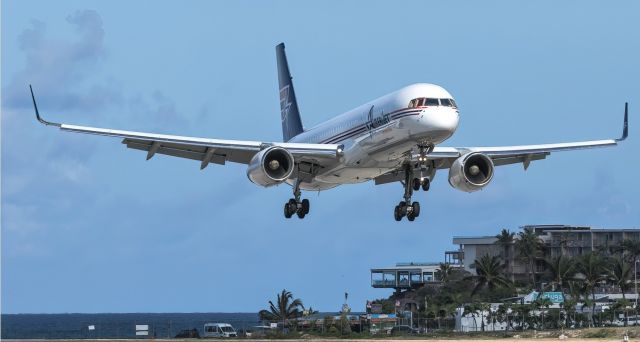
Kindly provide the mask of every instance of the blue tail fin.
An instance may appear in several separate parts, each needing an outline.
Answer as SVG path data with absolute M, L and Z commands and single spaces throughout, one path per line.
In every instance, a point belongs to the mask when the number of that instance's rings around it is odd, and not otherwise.
M 276 47 L 277 64 L 278 72 L 279 90 L 283 136 L 283 141 L 287 142 L 292 138 L 301 133 L 303 129 L 301 121 L 292 81 L 287 62 L 284 43 L 280 43 Z

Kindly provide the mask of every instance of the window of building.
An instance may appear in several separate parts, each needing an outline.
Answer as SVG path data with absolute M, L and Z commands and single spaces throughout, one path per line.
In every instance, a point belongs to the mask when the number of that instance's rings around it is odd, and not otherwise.
M 372 285 L 380 285 L 384 284 L 383 272 L 372 272 Z
M 408 285 L 409 283 L 409 273 L 407 272 L 400 272 L 399 277 L 399 284 L 402 285 Z
M 420 283 L 422 282 L 421 275 L 420 273 L 414 273 L 412 272 L 410 276 L 410 280 L 412 284 L 416 283 Z
M 385 272 L 383 275 L 383 282 L 386 284 L 395 285 L 396 278 L 395 273 L 396 272 Z

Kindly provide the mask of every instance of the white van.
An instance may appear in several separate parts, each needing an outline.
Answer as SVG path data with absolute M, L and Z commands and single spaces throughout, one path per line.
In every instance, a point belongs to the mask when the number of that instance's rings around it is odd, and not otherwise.
M 234 328 L 230 324 L 224 323 L 204 323 L 204 332 L 203 337 L 237 337 L 237 334 Z

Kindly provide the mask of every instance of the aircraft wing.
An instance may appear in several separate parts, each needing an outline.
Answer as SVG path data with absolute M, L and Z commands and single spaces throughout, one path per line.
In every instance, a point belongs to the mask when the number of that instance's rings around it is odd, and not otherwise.
M 334 162 L 342 153 L 342 146 L 335 144 L 318 144 L 248 141 L 215 139 L 170 135 L 138 132 L 91 127 L 57 123 L 44 120 L 40 115 L 31 89 L 34 107 L 38 121 L 45 125 L 57 127 L 64 131 L 107 136 L 121 138 L 123 143 L 129 148 L 147 151 L 147 160 L 153 157 L 156 153 L 200 161 L 202 170 L 210 163 L 223 164 L 227 161 L 244 164 L 248 164 L 256 153 L 270 146 L 278 146 L 286 149 L 293 154 L 296 160 L 305 161 L 321 164 Z
M 623 132 L 621 138 L 613 139 L 563 143 L 531 145 L 489 147 L 440 147 L 436 146 L 427 156 L 437 169 L 446 169 L 450 168 L 454 161 L 461 156 L 471 152 L 479 152 L 484 154 L 491 158 L 495 166 L 499 166 L 519 163 L 523 164 L 525 171 L 532 161 L 544 159 L 552 153 L 556 152 L 574 150 L 615 146 L 620 142 L 626 139 L 628 135 L 628 103 L 625 103 L 624 119 L 623 124 Z M 392 171 L 375 178 L 375 184 L 379 185 L 403 180 L 404 176 L 400 168 Z M 417 160 L 419 154 L 413 154 L 411 160 Z
M 433 151 L 428 155 L 429 159 L 436 161 L 436 166 L 440 169 L 445 168 L 449 168 L 455 159 L 469 152 L 480 152 L 490 157 L 496 166 L 518 163 L 523 163 L 525 169 L 527 169 L 531 161 L 543 159 L 554 152 L 616 146 L 620 142 L 626 139 L 628 135 L 628 103 L 625 103 L 625 107 L 622 137 L 614 139 L 563 143 L 493 147 L 435 147 Z

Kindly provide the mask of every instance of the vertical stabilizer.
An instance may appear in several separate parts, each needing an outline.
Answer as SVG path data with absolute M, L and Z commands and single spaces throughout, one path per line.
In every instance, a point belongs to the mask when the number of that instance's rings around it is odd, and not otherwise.
M 290 73 L 286 57 L 284 43 L 280 43 L 276 47 L 277 65 L 278 71 L 279 91 L 283 137 L 283 141 L 287 142 L 292 138 L 304 131 L 303 130 L 296 98 Z

